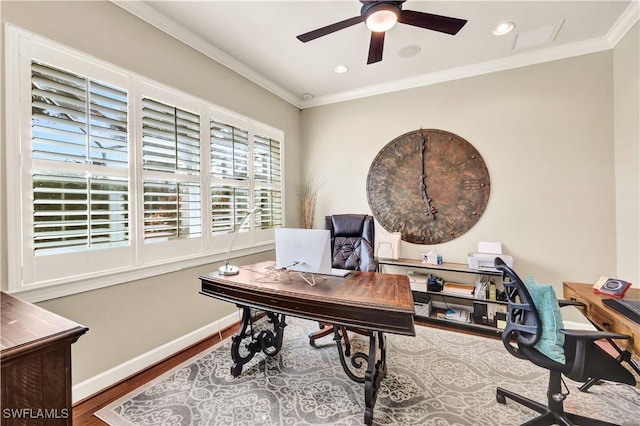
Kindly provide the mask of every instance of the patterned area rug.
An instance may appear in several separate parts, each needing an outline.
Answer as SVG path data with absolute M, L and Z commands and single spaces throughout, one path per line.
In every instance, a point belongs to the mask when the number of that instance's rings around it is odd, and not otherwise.
M 317 323 L 288 317 L 282 351 L 272 358 L 258 353 L 237 378 L 231 376 L 230 339 L 188 361 L 150 383 L 97 412 L 98 417 L 112 426 L 139 425 L 347 425 L 362 425 L 364 417 L 364 385 L 353 382 L 347 378 L 340 365 L 336 348 L 330 335 L 318 342 L 318 348 L 311 347 L 306 336 L 317 329 Z M 503 405 L 496 403 L 495 390 L 498 385 L 540 401 L 545 401 L 548 373 L 530 363 L 513 357 L 502 346 L 501 341 L 431 328 L 416 326 L 417 337 L 387 335 L 387 376 L 382 382 L 374 414 L 374 425 L 517 425 L 535 417 L 535 413 L 509 400 Z M 587 394 L 577 391 L 578 384 L 566 380 L 570 393 L 565 402 L 565 410 L 629 426 L 640 425 L 640 390 L 629 386 L 609 383 L 593 386 Z M 358 335 L 352 335 L 353 345 L 364 345 Z

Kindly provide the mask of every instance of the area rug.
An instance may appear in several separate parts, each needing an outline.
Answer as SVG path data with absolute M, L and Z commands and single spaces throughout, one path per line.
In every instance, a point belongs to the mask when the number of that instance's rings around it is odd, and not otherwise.
M 318 342 L 318 348 L 311 347 L 306 336 L 319 326 L 314 322 L 288 317 L 282 351 L 275 356 L 256 355 L 237 379 L 231 376 L 230 339 L 180 365 L 169 372 L 97 412 L 98 417 L 112 426 L 143 425 L 182 425 L 186 426 L 231 425 L 362 425 L 364 417 L 364 385 L 350 381 L 342 370 L 333 338 L 328 336 Z M 526 361 L 515 358 L 507 353 L 500 340 L 480 337 L 432 328 L 416 326 L 417 337 L 387 335 L 387 351 L 388 373 L 382 383 L 374 413 L 374 425 L 517 425 L 537 416 L 534 412 L 508 400 L 505 406 L 496 402 L 495 390 L 498 385 L 540 401 L 546 401 L 547 372 Z M 606 382 L 592 387 L 588 393 L 577 391 L 579 384 L 566 380 L 570 394 L 565 401 L 565 410 L 629 426 L 640 426 L 640 392 L 638 388 Z M 357 335 L 352 335 L 355 347 L 364 343 Z

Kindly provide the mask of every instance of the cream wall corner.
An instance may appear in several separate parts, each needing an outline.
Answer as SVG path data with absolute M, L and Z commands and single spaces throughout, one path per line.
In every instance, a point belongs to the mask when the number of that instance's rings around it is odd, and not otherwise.
M 613 59 L 614 79 L 615 167 L 617 256 L 617 277 L 632 282 L 635 287 L 640 287 L 640 31 L 638 22 L 615 47 Z

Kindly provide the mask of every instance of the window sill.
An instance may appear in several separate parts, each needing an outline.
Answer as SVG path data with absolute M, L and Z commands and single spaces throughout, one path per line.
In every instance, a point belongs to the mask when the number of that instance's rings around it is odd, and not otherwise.
M 224 261 L 226 253 L 217 253 L 209 255 L 171 262 L 167 262 L 157 265 L 137 268 L 95 277 L 80 277 L 63 283 L 35 288 L 8 292 L 12 295 L 30 303 L 34 303 L 62 297 L 138 280 L 200 266 Z M 234 250 L 231 255 L 232 259 L 240 257 L 274 250 L 274 243 L 260 245 Z M 199 278 L 194 275 L 194 279 Z

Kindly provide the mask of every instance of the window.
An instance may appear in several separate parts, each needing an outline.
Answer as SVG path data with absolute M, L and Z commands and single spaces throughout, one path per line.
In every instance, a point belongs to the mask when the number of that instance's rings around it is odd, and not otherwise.
M 198 114 L 146 98 L 142 99 L 142 125 L 143 169 L 147 171 L 155 171 L 160 180 L 145 176 L 143 186 L 144 202 L 144 241 L 193 238 L 201 236 L 200 160 L 200 118 Z
M 128 244 L 128 180 L 120 171 L 128 166 L 127 105 L 127 93 L 124 89 L 104 84 L 76 74 L 72 74 L 36 61 L 31 62 L 31 141 L 33 204 L 33 251 L 37 255 Z
M 250 122 L 241 117 L 230 114 L 224 115 L 218 114 L 210 121 L 211 183 L 211 228 L 214 235 L 231 232 L 238 226 L 247 213 L 253 208 L 258 209 L 253 216 L 253 238 L 255 242 L 273 239 L 270 230 L 283 226 L 282 182 L 281 172 L 282 168 L 280 152 L 281 136 L 273 129 Z M 251 230 L 250 221 L 246 221 L 239 233 L 244 234 Z M 242 243 L 244 235 L 239 235 L 238 241 Z
M 212 232 L 216 233 L 233 231 L 250 209 L 249 190 L 249 157 L 249 131 L 217 120 L 212 120 L 210 127 L 211 161 L 212 195 Z M 247 223 L 240 232 L 247 232 L 249 228 Z
M 17 201 L 9 207 L 9 291 L 24 293 L 31 300 L 41 300 L 224 259 L 232 233 L 249 210 L 259 207 L 254 220 L 245 222 L 234 248 L 243 254 L 272 249 L 273 229 L 282 225 L 284 208 L 281 149 L 284 137 L 283 132 L 222 109 L 210 103 L 91 58 L 8 25 L 7 38 L 7 139 L 16 142 L 7 144 L 6 168 L 11 183 L 8 198 Z
M 281 168 L 280 145 L 279 141 L 263 136 L 256 136 L 254 148 L 254 175 L 256 182 L 256 188 L 254 192 L 255 205 L 262 210 L 256 215 L 255 222 L 256 229 L 268 229 L 282 226 L 282 195 L 280 187 L 281 183 Z

